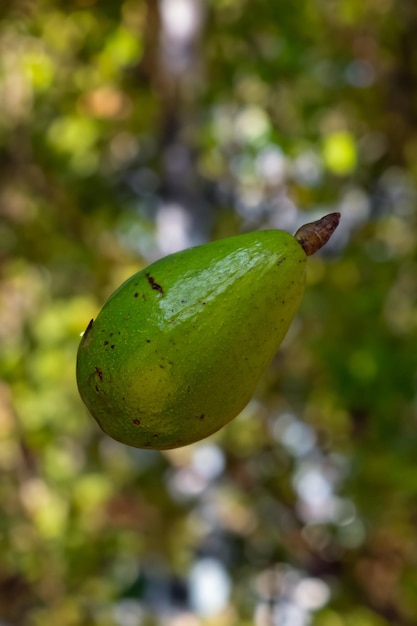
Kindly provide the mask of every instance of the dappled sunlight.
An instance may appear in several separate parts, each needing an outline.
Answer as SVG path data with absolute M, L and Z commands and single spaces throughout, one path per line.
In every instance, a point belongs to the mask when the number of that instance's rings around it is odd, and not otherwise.
M 266 570 L 259 575 L 256 581 L 256 589 L 261 601 L 258 606 L 255 613 L 255 626 L 283 625 L 288 626 L 308 626 L 311 622 L 312 614 L 326 605 L 330 597 L 330 590 L 328 585 L 322 580 L 306 576 L 301 572 L 285 564 L 278 564 L 273 568 Z
M 231 583 L 230 578 L 226 570 L 218 560 L 211 558 L 203 558 L 196 561 L 191 569 L 189 582 L 190 588 L 190 602 L 197 615 L 210 616 L 220 613 L 227 605 L 231 591 Z
M 5 3 L 0 9 L 0 490 L 1 503 L 0 626 L 408 626 L 417 623 L 416 473 L 417 423 L 417 173 L 415 13 L 413 2 L 386 0 L 303 3 L 297 9 L 281 1 L 250 6 L 242 0 L 162 0 L 158 2 L 77 0 L 63 3 Z M 160 452 L 125 446 L 104 435 L 80 400 L 74 366 L 81 336 L 108 296 L 124 281 L 159 257 L 205 242 L 260 229 L 283 229 L 293 233 L 302 225 L 335 211 L 341 212 L 340 225 L 329 243 L 308 261 L 305 296 L 290 331 L 242 413 L 211 437 L 190 446 Z M 161 305 L 169 318 L 173 301 L 166 297 Z M 198 285 L 183 280 L 193 299 Z M 210 287 L 210 266 L 200 275 Z M 231 381 L 218 377 L 227 394 Z M 238 299 L 233 313 L 245 314 Z

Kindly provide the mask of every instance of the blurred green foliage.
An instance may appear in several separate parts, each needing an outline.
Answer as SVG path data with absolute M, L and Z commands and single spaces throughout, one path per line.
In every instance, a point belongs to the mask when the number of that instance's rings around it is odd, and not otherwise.
M 97 1 L 19 0 L 0 7 L 0 527 L 0 626 L 103 626 L 170 625 L 413 626 L 417 621 L 417 481 L 414 468 L 417 448 L 416 392 L 417 372 L 417 165 L 417 5 L 414 0 L 326 1 L 296 3 L 237 0 L 154 0 Z M 80 335 L 110 293 L 126 277 L 160 255 L 185 246 L 255 228 L 281 227 L 290 230 L 333 209 L 343 213 L 340 228 L 323 253 L 309 260 L 308 289 L 299 315 L 249 407 L 231 424 L 205 442 L 165 453 L 129 449 L 102 435 L 82 404 L 75 385 L 75 357 Z

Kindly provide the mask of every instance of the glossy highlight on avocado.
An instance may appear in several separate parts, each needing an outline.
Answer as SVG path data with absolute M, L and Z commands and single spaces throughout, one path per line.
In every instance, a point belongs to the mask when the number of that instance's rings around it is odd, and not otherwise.
M 130 446 L 152 449 L 167 449 L 183 446 L 202 439 L 217 431 L 240 413 L 252 396 L 260 379 L 280 345 L 300 305 L 304 290 L 307 255 L 312 254 L 328 240 L 339 222 L 339 214 L 333 213 L 298 230 L 295 236 L 281 230 L 264 230 L 224 239 L 172 254 L 157 261 L 125 281 L 109 298 L 95 320 L 91 320 L 82 338 L 77 355 L 77 382 L 81 397 L 100 426 L 110 437 Z

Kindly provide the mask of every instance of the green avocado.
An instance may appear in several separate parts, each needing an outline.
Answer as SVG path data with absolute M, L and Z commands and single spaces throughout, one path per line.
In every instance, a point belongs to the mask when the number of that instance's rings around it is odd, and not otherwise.
M 299 307 L 304 291 L 307 255 L 322 245 L 322 231 L 329 231 L 326 241 L 338 224 L 319 229 L 316 225 L 332 215 L 304 227 L 295 236 L 280 230 L 257 231 L 213 242 L 166 256 L 129 278 L 110 296 L 95 320 L 90 322 L 82 338 L 77 355 L 77 382 L 81 397 L 100 426 L 109 436 L 127 445 L 150 449 L 176 448 L 203 439 L 218 430 L 239 414 L 251 398 L 261 377 L 280 345 Z M 311 242 L 319 236 L 318 246 Z

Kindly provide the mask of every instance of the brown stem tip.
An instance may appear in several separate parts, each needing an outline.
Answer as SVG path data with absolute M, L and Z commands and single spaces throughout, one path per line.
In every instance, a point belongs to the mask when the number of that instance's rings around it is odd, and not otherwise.
M 318 220 L 304 225 L 299 228 L 295 234 L 295 237 L 303 248 L 307 256 L 314 254 L 318 250 L 326 244 L 339 224 L 340 217 L 340 213 L 336 212 L 329 214 Z

